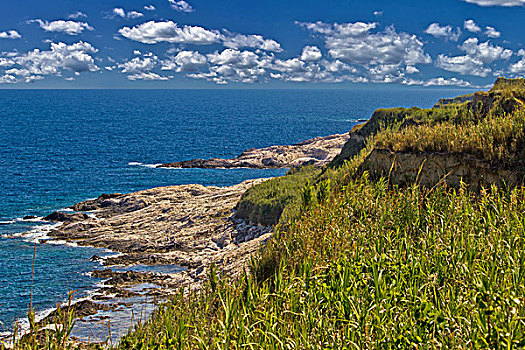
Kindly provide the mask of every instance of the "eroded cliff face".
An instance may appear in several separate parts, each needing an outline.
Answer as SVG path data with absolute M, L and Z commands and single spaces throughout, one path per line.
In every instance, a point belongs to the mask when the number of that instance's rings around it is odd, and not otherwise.
M 471 189 L 477 191 L 483 187 L 488 189 L 491 185 L 515 187 L 522 184 L 525 179 L 523 173 L 517 170 L 505 170 L 493 167 L 488 163 L 466 154 L 430 153 L 397 153 L 386 150 L 373 150 L 361 167 L 361 171 L 368 171 L 373 178 L 386 177 L 392 183 L 402 185 L 411 184 L 415 181 L 423 186 L 431 187 L 441 182 L 445 182 L 452 187 L 458 187 L 462 181 Z

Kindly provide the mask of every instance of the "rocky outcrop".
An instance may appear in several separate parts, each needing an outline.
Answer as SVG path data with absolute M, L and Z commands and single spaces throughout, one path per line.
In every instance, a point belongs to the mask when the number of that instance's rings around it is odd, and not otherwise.
M 158 165 L 157 167 L 180 168 L 239 168 L 241 167 L 262 169 L 267 168 L 288 168 L 309 165 L 322 166 L 329 163 L 341 150 L 343 146 L 349 138 L 349 134 L 339 134 L 323 137 L 319 137 L 307 140 L 293 145 L 279 146 L 274 146 L 258 149 L 253 148 L 245 151 L 237 157 L 232 159 L 222 159 L 218 158 L 206 159 L 196 159 Z
M 47 221 L 60 222 L 74 222 L 84 220 L 90 217 L 86 214 L 80 213 L 67 213 L 56 211 L 52 213 L 43 218 Z
M 115 203 L 114 199 L 123 196 L 121 193 L 117 193 L 109 194 L 104 193 L 98 197 L 98 198 L 81 202 L 74 205 L 69 208 L 75 211 L 91 211 L 106 207 L 111 205 Z
M 464 154 L 432 153 L 397 153 L 386 150 L 376 150 L 371 152 L 361 167 L 361 171 L 367 170 L 373 178 L 383 177 L 388 178 L 390 182 L 402 185 L 409 184 L 416 182 L 427 187 L 431 187 L 441 182 L 446 182 L 449 186 L 458 187 L 462 181 L 469 188 L 476 191 L 482 187 L 488 188 L 492 185 L 513 187 L 523 183 L 524 179 L 523 174 L 516 170 L 506 170 L 495 168 L 488 163 L 473 156 Z
M 221 272 L 235 277 L 245 267 L 245 263 L 271 235 L 271 227 L 249 225 L 233 217 L 233 209 L 244 192 L 252 186 L 266 180 L 264 179 L 246 181 L 232 187 L 206 187 L 199 185 L 186 185 L 155 188 L 139 192 L 102 198 L 77 204 L 75 208 L 96 208 L 95 216 L 76 222 L 66 222 L 49 234 L 54 237 L 81 245 L 86 245 L 107 248 L 123 254 L 105 261 L 106 265 L 121 264 L 165 265 L 174 264 L 188 268 L 182 272 L 164 275 L 161 279 L 157 274 L 146 274 L 128 273 L 119 277 L 117 271 L 111 278 L 114 283 L 139 283 L 150 282 L 173 287 L 187 286 L 191 288 L 199 288 L 210 265 L 215 264 Z

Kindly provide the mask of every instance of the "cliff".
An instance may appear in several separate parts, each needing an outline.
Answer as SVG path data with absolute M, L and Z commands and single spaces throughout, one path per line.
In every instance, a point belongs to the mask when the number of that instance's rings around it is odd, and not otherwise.
M 357 126 L 350 132 L 349 139 L 343 147 L 341 153 L 329 164 L 333 166 L 339 166 L 359 153 L 365 147 L 365 140 L 372 137 L 382 130 L 392 128 L 398 131 L 410 126 L 426 125 L 431 126 L 444 123 L 456 125 L 469 123 L 476 124 L 488 117 L 495 116 L 509 115 L 525 106 L 525 79 L 514 79 L 498 78 L 492 88 L 487 92 L 482 91 L 451 99 L 442 99 L 433 107 L 429 109 L 422 109 L 417 107 L 407 108 L 399 108 L 379 109 L 375 111 L 370 119 L 365 123 Z

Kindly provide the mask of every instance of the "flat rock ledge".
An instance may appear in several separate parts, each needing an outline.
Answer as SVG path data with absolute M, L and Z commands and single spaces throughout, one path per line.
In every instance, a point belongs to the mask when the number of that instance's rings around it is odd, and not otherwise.
M 80 211 L 89 211 L 91 215 L 53 216 L 59 221 L 63 221 L 62 225 L 50 232 L 51 237 L 84 246 L 103 247 L 122 254 L 101 260 L 106 266 L 121 265 L 178 265 L 185 268 L 182 272 L 172 273 L 141 273 L 119 272 L 107 270 L 93 272 L 99 277 L 109 278 L 107 290 L 118 295 L 119 288 L 125 295 L 124 288 L 134 284 L 151 283 L 167 287 L 163 291 L 168 294 L 183 286 L 193 290 L 201 287 L 210 266 L 215 263 L 219 272 L 232 277 L 238 276 L 246 266 L 248 260 L 272 234 L 271 227 L 249 225 L 233 216 L 233 209 L 244 192 L 250 187 L 268 179 L 247 180 L 237 185 L 228 187 L 205 187 L 201 185 L 186 185 L 155 188 L 128 194 L 103 194 L 99 198 L 79 203 L 71 208 Z
M 334 157 L 338 155 L 346 142 L 350 136 L 346 133 L 314 138 L 292 145 L 274 146 L 258 149 L 253 148 L 245 151 L 235 158 L 229 159 L 211 158 L 213 159 L 196 159 L 163 164 L 156 166 L 159 168 L 253 168 L 257 169 L 276 168 L 286 168 L 297 167 L 307 165 L 312 165 L 320 167 L 329 163 Z

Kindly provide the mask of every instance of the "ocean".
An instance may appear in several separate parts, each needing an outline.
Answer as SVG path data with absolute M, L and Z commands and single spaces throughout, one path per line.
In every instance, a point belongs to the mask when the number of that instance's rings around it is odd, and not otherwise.
M 313 137 L 348 132 L 358 119 L 369 118 L 376 107 L 411 106 L 431 107 L 440 97 L 452 97 L 470 92 L 465 90 L 380 88 L 340 90 L 89 90 L 0 90 L 0 333 L 10 331 L 15 321 L 25 317 L 33 289 L 33 305 L 40 314 L 64 301 L 69 290 L 78 290 L 78 297 L 88 297 L 100 281 L 89 276 L 89 272 L 101 266 L 89 260 L 92 255 L 106 253 L 94 248 L 42 243 L 50 224 L 36 220 L 22 220 L 29 215 L 40 217 L 83 200 L 96 197 L 102 193 L 129 192 L 160 186 L 196 183 L 206 185 L 229 186 L 247 179 L 282 175 L 286 170 L 222 169 L 157 169 L 154 164 L 195 158 L 234 157 L 249 148 L 294 143 Z M 31 283 L 34 244 L 36 251 L 34 279 Z

